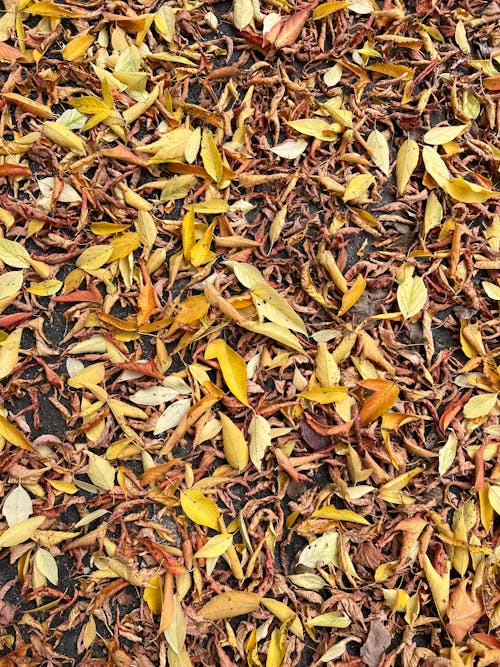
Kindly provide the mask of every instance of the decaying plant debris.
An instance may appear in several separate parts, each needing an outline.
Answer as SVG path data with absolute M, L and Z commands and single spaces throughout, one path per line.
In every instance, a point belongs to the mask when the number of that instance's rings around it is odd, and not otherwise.
M 500 514 L 499 391 L 500 218 L 498 201 L 500 48 L 498 3 L 349 0 L 293 5 L 286 0 L 217 2 L 70 2 L 4 0 L 0 23 L 1 110 L 0 125 L 0 380 L 1 520 L 0 665 L 230 666 L 327 665 L 486 667 L 500 663 L 500 623 L 498 518 Z

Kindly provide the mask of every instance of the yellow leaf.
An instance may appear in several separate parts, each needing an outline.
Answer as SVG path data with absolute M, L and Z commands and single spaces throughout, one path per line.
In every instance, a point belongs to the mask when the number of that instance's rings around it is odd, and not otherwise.
M 449 600 L 450 572 L 451 567 L 449 559 L 445 561 L 444 570 L 443 575 L 439 575 L 433 566 L 427 555 L 424 555 L 424 570 L 436 607 L 441 618 L 443 617 L 448 606 Z
M 55 294 L 60 290 L 63 285 L 62 281 L 55 279 L 48 279 L 33 285 L 27 289 L 28 292 L 34 294 L 38 296 L 49 296 Z
M 0 536 L 0 548 L 16 546 L 30 539 L 38 528 L 45 522 L 45 516 L 34 516 L 18 523 L 4 531 Z
M 89 386 L 99 384 L 103 382 L 105 373 L 105 368 L 104 363 L 100 362 L 88 366 L 78 371 L 68 379 L 68 386 L 75 388 L 88 388 Z
M 198 549 L 194 555 L 195 558 L 217 558 L 227 551 L 227 550 L 232 543 L 232 535 L 228 533 L 226 534 L 220 534 L 210 538 L 207 541 L 200 549 Z
M 82 637 L 82 643 L 85 649 L 89 649 L 93 644 L 97 635 L 97 630 L 95 620 L 93 615 L 91 614 L 87 623 L 85 624 Z
M 225 200 L 221 199 L 209 199 L 198 203 L 193 205 L 193 208 L 196 213 L 206 214 L 211 215 L 225 213 L 230 209 L 229 204 Z
M 247 382 L 246 365 L 242 357 L 236 352 L 229 347 L 223 339 L 218 339 L 209 343 L 205 351 L 205 359 L 212 359 L 216 358 L 219 363 L 223 377 L 228 387 L 233 394 L 240 402 L 249 407 L 246 384 Z
M 309 627 L 319 627 L 342 628 L 348 627 L 352 621 L 344 612 L 344 616 L 339 616 L 333 612 L 328 612 L 314 617 L 306 621 L 306 625 Z
M 384 63 L 375 63 L 377 64 L 368 65 L 366 68 L 367 70 L 376 72 L 382 74 L 395 78 L 401 77 L 403 81 L 407 81 L 413 78 L 413 70 L 407 66 Z
M 38 548 L 35 554 L 34 563 L 35 566 L 46 579 L 56 587 L 58 584 L 58 569 L 57 564 L 53 556 L 46 550 L 42 548 Z
M 214 220 L 203 234 L 199 241 L 192 246 L 190 253 L 190 258 L 191 264 L 195 267 L 201 266 L 213 260 L 216 256 L 210 249 L 213 238 L 213 233 L 216 223 Z
M 190 261 L 190 256 L 191 250 L 195 243 L 194 211 L 192 205 L 182 220 L 182 235 L 183 255 L 186 260 Z
M 438 471 L 441 476 L 445 474 L 450 468 L 452 466 L 455 459 L 457 448 L 457 437 L 454 431 L 450 430 L 450 432 L 447 441 L 439 451 L 439 464 Z
M 358 174 L 351 179 L 347 184 L 342 198 L 344 202 L 362 199 L 368 194 L 368 190 L 375 180 L 373 176 L 369 174 Z
M 347 292 L 343 295 L 341 308 L 339 310 L 338 315 L 339 317 L 343 315 L 351 308 L 352 308 L 362 295 L 366 287 L 366 282 L 364 278 L 361 274 L 358 274 L 354 282 Z
M 230 261 L 225 262 L 234 272 L 239 281 L 246 287 L 251 290 L 252 296 L 257 310 L 261 317 L 265 317 L 282 327 L 285 327 L 307 335 L 307 330 L 304 322 L 296 312 L 284 298 L 273 288 L 267 282 L 257 268 L 249 264 L 245 263 Z
M 255 467 L 260 471 L 262 466 L 262 461 L 266 450 L 271 444 L 271 427 L 268 421 L 261 415 L 254 415 L 250 423 L 248 430 L 250 438 L 249 452 L 250 458 Z
M 471 52 L 470 46 L 468 41 L 465 27 L 462 21 L 460 20 L 456 23 L 455 34 L 455 40 L 461 51 L 468 56 Z
M 216 183 L 220 184 L 223 178 L 223 165 L 221 157 L 213 136 L 210 130 L 205 129 L 203 133 L 201 144 L 201 156 L 204 168 L 209 175 Z
M 160 194 L 160 202 L 167 202 L 185 198 L 196 182 L 196 178 L 188 174 L 171 177 Z
M 223 413 L 219 413 L 219 417 L 222 425 L 222 430 L 224 454 L 229 464 L 234 468 L 239 471 L 243 470 L 248 465 L 249 456 L 248 445 L 239 427 L 227 416 Z
M 70 494 L 76 493 L 78 489 L 73 483 L 60 480 L 49 480 L 50 485 L 56 490 L 59 491 Z
M 144 590 L 143 597 L 152 613 L 156 615 L 160 615 L 162 610 L 162 588 L 159 576 L 157 575 L 151 578 Z
M 340 386 L 333 387 L 324 387 L 303 391 L 296 396 L 322 404 L 328 404 L 341 401 L 347 396 L 347 388 Z
M 459 125 L 457 126 L 442 126 L 433 128 L 426 133 L 423 137 L 424 143 L 431 145 L 442 145 L 452 141 L 455 139 L 466 130 L 468 129 L 469 125 Z
M 494 284 L 488 281 L 483 281 L 482 286 L 484 290 L 488 297 L 495 300 L 500 301 L 500 286 Z
M 33 452 L 36 451 L 23 434 L 12 424 L 4 417 L 0 415 L 0 435 L 8 441 L 24 450 Z M 20 332 L 14 332 L 19 334 L 20 336 Z M 1 351 L 0 353 L 0 361 L 1 359 Z
M 218 531 L 220 527 L 219 523 L 220 515 L 217 505 L 211 500 L 205 496 L 199 491 L 191 489 L 190 490 L 182 491 L 180 500 L 182 508 L 187 517 L 197 524 L 211 528 Z
M 298 132 L 324 141 L 332 141 L 337 137 L 338 133 L 341 129 L 340 125 L 333 124 L 333 126 L 323 119 L 317 118 L 311 118 L 292 121 L 288 121 L 286 124 L 294 129 Z
M 284 658 L 286 653 L 286 630 L 282 629 L 287 626 L 285 624 L 280 628 L 273 629 L 269 643 L 266 661 L 266 667 L 281 667 Z
M 14 370 L 18 363 L 19 355 L 19 351 L 22 334 L 22 329 L 17 329 L 0 343 L 0 379 L 3 379 L 8 376 Z
M 390 174 L 390 156 L 388 143 L 383 133 L 375 129 L 369 134 L 367 141 L 368 146 L 371 148 L 372 152 L 371 158 L 375 165 L 387 176 Z
M 487 393 L 471 397 L 464 406 L 463 410 L 464 416 L 468 419 L 473 419 L 487 416 L 491 413 L 495 406 L 497 401 L 498 395 L 497 393 Z
M 315 373 L 321 387 L 325 388 L 335 386 L 340 382 L 341 377 L 339 368 L 332 354 L 328 352 L 327 343 L 319 341 L 317 347 L 317 352 L 315 362 Z
M 434 190 L 432 190 L 427 200 L 424 216 L 423 231 L 423 237 L 425 238 L 431 229 L 441 224 L 443 216 L 443 208 L 437 197 Z
M 483 203 L 492 198 L 500 196 L 500 192 L 486 189 L 472 182 L 459 178 L 453 178 L 444 183 L 442 186 L 450 196 L 458 201 L 465 203 Z
M 314 20 L 318 20 L 330 15 L 345 8 L 349 7 L 349 2 L 342 0 L 332 0 L 334 1 L 327 2 L 320 5 L 313 10 L 312 17 Z
M 419 148 L 417 142 L 409 138 L 408 140 L 404 141 L 399 150 L 396 159 L 396 177 L 398 192 L 399 195 L 403 194 L 411 176 L 416 168 L 419 158 Z
M 2 509 L 2 514 L 5 518 L 9 527 L 11 527 L 29 518 L 33 512 L 33 507 L 31 498 L 25 489 L 20 484 L 5 496 Z
M 139 235 L 135 232 L 127 232 L 114 237 L 111 242 L 112 253 L 107 262 L 112 262 L 126 257 L 140 246 L 140 240 Z
M 500 486 L 496 486 L 490 483 L 488 490 L 488 499 L 491 506 L 500 517 Z
M 374 577 L 375 582 L 379 583 L 393 576 L 399 565 L 399 561 L 393 561 L 385 563 L 378 566 L 375 572 Z
M 49 18 L 78 18 L 84 16 L 85 14 L 81 12 L 75 12 L 67 9 L 60 5 L 50 1 L 51 0 L 40 0 L 39 2 L 35 2 L 29 7 L 23 9 L 23 12 Z
M 112 110 L 103 100 L 93 96 L 82 96 L 84 97 L 74 98 L 70 101 L 70 105 L 78 111 L 83 114 L 89 115 L 98 114 L 104 111 L 110 114 Z
M 65 46 L 62 51 L 62 56 L 65 61 L 73 61 L 82 58 L 90 47 L 95 42 L 95 35 L 78 35 L 70 40 Z
M 206 620 L 212 621 L 244 615 L 257 611 L 259 607 L 259 598 L 257 594 L 243 591 L 230 591 L 217 595 L 204 605 L 198 614 Z
M 78 155 L 84 156 L 87 152 L 84 140 L 61 123 L 54 121 L 45 121 L 42 130 L 46 137 L 61 147 L 66 149 Z
M 184 156 L 186 160 L 189 164 L 193 164 L 195 162 L 199 152 L 201 144 L 201 128 L 199 127 L 192 131 L 187 139 L 184 146 Z
M 93 484 L 101 489 L 109 491 L 114 488 L 115 482 L 115 470 L 107 460 L 88 451 L 89 462 L 87 474 Z
M 422 278 L 410 276 L 397 288 L 397 300 L 398 306 L 405 319 L 409 319 L 421 311 L 427 300 L 428 292 L 424 282 Z
M 269 233 L 270 249 L 272 248 L 274 244 L 277 240 L 285 223 L 286 219 L 287 211 L 287 204 L 278 211 L 271 224 Z
M 277 600 L 270 598 L 261 598 L 259 602 L 275 616 L 276 616 L 281 623 L 285 623 L 291 619 L 293 619 L 289 629 L 291 632 L 301 639 L 303 639 L 303 628 L 299 618 L 287 605 Z
M 338 509 L 333 506 L 327 506 L 314 511 L 311 516 L 314 518 L 320 518 L 357 523 L 365 525 L 370 525 L 370 523 L 364 518 L 358 514 L 350 510 Z
M 263 335 L 279 342 L 299 352 L 304 353 L 304 349 L 297 338 L 286 328 L 273 322 L 257 322 L 245 321 L 240 323 L 240 326 L 250 331 Z
M 235 27 L 239 30 L 243 30 L 252 21 L 254 13 L 254 6 L 251 0 L 234 0 L 233 9 L 233 20 Z
M 9 103 L 14 104 L 24 110 L 37 117 L 46 120 L 54 115 L 50 107 L 42 104 L 16 93 L 2 93 L 2 95 Z
M 18 242 L 9 240 L 4 238 L 0 238 L 0 260 L 9 266 L 15 268 L 27 268 L 31 267 L 29 254 L 24 247 Z
M 450 173 L 445 163 L 437 151 L 433 148 L 429 146 L 424 146 L 422 153 L 425 168 L 428 173 L 440 187 L 445 188 L 451 177 Z

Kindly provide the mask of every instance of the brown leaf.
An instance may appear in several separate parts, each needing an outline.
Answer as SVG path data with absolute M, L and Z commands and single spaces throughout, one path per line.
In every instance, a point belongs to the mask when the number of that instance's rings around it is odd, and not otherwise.
M 467 580 L 462 580 L 452 593 L 450 597 L 450 601 L 446 612 L 448 617 L 449 621 L 446 625 L 447 630 L 454 640 L 458 643 L 462 642 L 466 635 L 474 626 L 484 613 L 484 608 L 482 602 L 478 599 L 474 600 L 467 590 Z
M 364 662 L 368 667 L 379 667 L 381 658 L 389 644 L 390 646 L 392 635 L 378 618 L 371 623 L 367 639 L 360 652 Z

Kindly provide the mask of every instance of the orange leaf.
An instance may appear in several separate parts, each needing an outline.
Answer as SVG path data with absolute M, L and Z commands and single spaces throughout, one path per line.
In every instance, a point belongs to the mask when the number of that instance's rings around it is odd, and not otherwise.
M 447 614 L 449 621 L 446 625 L 447 630 L 454 640 L 459 643 L 463 640 L 469 630 L 473 628 L 476 623 L 484 614 L 484 608 L 480 599 L 473 599 L 471 595 L 467 592 L 467 582 L 463 579 L 450 596 L 450 601 L 447 610 Z
M 366 426 L 388 411 L 396 403 L 399 393 L 399 388 L 395 383 L 385 380 L 366 380 L 358 383 L 367 388 L 375 388 L 372 386 L 365 386 L 370 383 L 374 384 L 379 383 L 376 386 L 381 388 L 371 396 L 364 403 L 359 416 L 361 425 Z
M 283 24 L 274 42 L 275 47 L 279 49 L 283 48 L 285 46 L 289 46 L 294 44 L 302 31 L 308 19 L 310 13 L 317 5 L 319 0 L 315 0 L 310 6 L 290 16 Z
M 140 292 L 138 299 L 138 305 L 139 311 L 137 317 L 137 326 L 139 327 L 149 321 L 150 316 L 154 311 L 156 307 L 156 295 L 145 265 L 141 265 L 141 273 L 143 278 L 144 284 Z
M 8 164 L 3 164 L 5 165 L 0 165 L 0 176 L 22 176 L 27 177 L 32 175 L 30 168 L 25 166 Z

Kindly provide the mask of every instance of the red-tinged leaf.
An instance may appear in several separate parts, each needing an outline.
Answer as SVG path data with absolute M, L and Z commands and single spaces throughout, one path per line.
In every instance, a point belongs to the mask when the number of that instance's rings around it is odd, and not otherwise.
M 332 442 L 331 436 L 321 434 L 314 430 L 305 419 L 302 419 L 300 423 L 300 430 L 302 438 L 313 451 L 320 451 L 326 449 L 331 446 Z
M 0 166 L 0 177 L 13 177 L 15 176 L 20 177 L 27 177 L 33 175 L 29 167 L 18 165 L 4 164 Z
M 397 400 L 399 393 L 399 389 L 396 383 L 387 381 L 373 381 L 376 382 L 385 382 L 384 386 L 367 399 L 363 405 L 359 415 L 360 422 L 362 426 L 366 426 L 377 419 L 393 407 Z M 360 385 L 364 386 L 363 382 L 359 382 Z
M 103 297 L 97 288 L 91 284 L 88 290 L 77 290 L 67 294 L 59 295 L 54 297 L 53 301 L 64 303 L 81 302 L 92 302 L 103 303 Z
M 351 420 L 348 422 L 334 425 L 330 426 L 323 424 L 313 418 L 311 414 L 305 411 L 304 416 L 306 420 L 308 425 L 317 433 L 321 435 L 327 436 L 336 435 L 343 435 L 349 432 L 354 422 Z
M 21 60 L 25 58 L 25 54 L 20 50 L 1 41 L 0 46 L 0 61 L 10 63 L 14 61 Z
M 33 314 L 33 310 L 28 312 L 21 313 L 17 313 L 10 315 L 4 315 L 0 316 L 0 329 L 11 329 L 16 327 L 27 319 L 31 318 Z
M 294 44 L 300 35 L 308 19 L 311 12 L 318 4 L 320 0 L 316 0 L 308 7 L 294 14 L 285 21 L 280 30 L 278 35 L 274 41 L 275 48 L 281 49 L 285 46 L 290 46 Z

